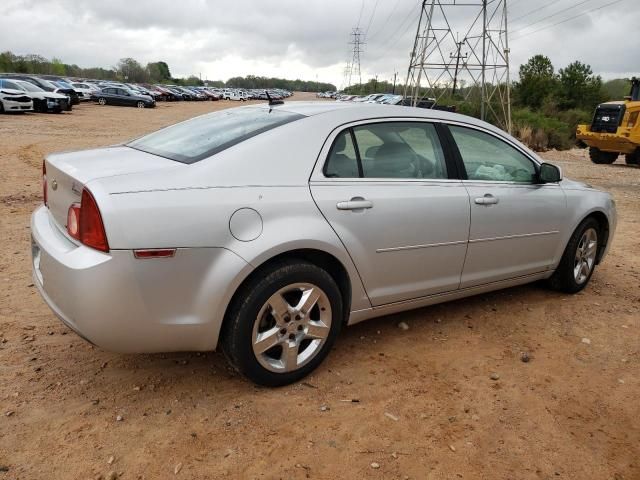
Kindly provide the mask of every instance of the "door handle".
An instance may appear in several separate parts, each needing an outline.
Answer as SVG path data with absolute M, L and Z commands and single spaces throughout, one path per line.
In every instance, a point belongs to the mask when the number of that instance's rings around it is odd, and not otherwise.
M 490 194 L 486 194 L 482 197 L 479 197 L 474 200 L 475 204 L 482 205 L 490 205 L 497 204 L 499 203 L 499 199 Z
M 373 202 L 364 199 L 360 197 L 355 197 L 350 200 L 338 202 L 336 206 L 338 210 L 360 210 L 369 209 L 373 207 Z

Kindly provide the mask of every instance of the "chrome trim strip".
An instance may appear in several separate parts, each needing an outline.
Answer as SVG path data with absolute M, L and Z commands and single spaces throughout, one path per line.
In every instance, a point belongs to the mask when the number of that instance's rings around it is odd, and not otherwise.
M 381 248 L 376 250 L 376 253 L 380 253 L 400 251 L 418 249 L 435 247 L 465 244 L 468 242 L 464 240 L 462 241 L 457 241 L 437 243 L 430 244 L 416 245 L 397 247 Z
M 546 235 L 558 234 L 560 231 L 549 231 L 547 232 L 539 232 L 533 233 L 512 235 L 497 237 L 478 239 L 458 241 L 447 242 L 428 244 L 403 246 L 399 247 L 392 247 L 376 249 L 376 253 L 380 253 L 400 251 L 435 247 L 456 245 L 470 243 L 477 243 L 501 240 L 522 238 Z
M 523 238 L 530 237 L 557 234 L 561 232 L 557 231 L 549 231 L 547 232 L 542 232 L 523 234 L 512 235 L 497 237 L 478 239 L 469 240 L 469 243 L 476 243 L 494 241 L 498 240 L 511 239 Z

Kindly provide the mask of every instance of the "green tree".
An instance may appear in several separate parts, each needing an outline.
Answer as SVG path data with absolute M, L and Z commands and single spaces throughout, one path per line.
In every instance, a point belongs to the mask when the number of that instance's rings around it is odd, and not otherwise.
M 156 83 L 160 83 L 168 81 L 172 78 L 171 75 L 168 64 L 163 61 L 154 62 L 148 63 L 146 69 L 149 75 L 149 81 Z
M 66 75 L 66 67 L 64 63 L 59 59 L 54 57 L 51 61 L 51 73 L 55 75 L 63 76 Z
M 582 63 L 579 61 L 575 61 L 559 71 L 559 77 L 560 87 L 558 93 L 558 105 L 560 109 L 565 110 L 576 108 L 591 110 L 603 99 L 602 84 L 602 80 L 600 76 L 594 76 L 590 66 Z
M 608 100 L 621 100 L 625 96 L 629 95 L 631 84 L 630 79 L 613 79 L 603 83 L 603 91 L 606 96 Z
M 553 93 L 557 85 L 557 79 L 554 73 L 554 68 L 550 59 L 543 55 L 535 55 L 528 60 L 528 62 L 520 66 L 519 73 L 520 80 L 515 86 L 514 91 L 514 95 L 518 104 L 535 109 L 539 109 L 542 105 L 545 99 Z
M 117 70 L 121 78 L 127 82 L 132 82 L 136 83 L 141 82 L 146 82 L 148 79 L 148 74 L 146 70 L 139 62 L 132 58 L 122 58 L 118 63 Z

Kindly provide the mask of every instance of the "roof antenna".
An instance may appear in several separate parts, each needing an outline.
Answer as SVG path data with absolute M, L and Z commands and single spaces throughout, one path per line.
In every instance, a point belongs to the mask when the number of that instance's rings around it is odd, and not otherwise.
M 267 97 L 268 101 L 268 103 L 270 106 L 275 105 L 279 105 L 284 104 L 284 101 L 276 99 L 272 99 L 268 91 L 268 90 L 265 89 L 265 93 Z

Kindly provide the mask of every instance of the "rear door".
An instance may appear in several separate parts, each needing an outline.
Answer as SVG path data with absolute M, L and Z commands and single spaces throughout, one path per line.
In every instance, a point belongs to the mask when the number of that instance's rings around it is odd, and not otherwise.
M 470 194 L 471 220 L 468 251 L 462 276 L 461 288 L 465 288 L 546 271 L 552 264 L 558 247 L 559 233 L 566 214 L 566 202 L 564 193 L 559 184 L 542 184 L 537 182 L 537 164 L 518 146 L 488 131 L 461 125 L 449 125 L 449 129 L 460 156 L 462 170 L 466 179 L 462 181 Z
M 329 139 L 312 176 L 311 189 L 314 200 L 345 246 L 358 269 L 370 299 L 374 306 L 407 300 L 458 289 L 466 251 L 470 218 L 468 195 L 460 180 L 455 179 L 454 166 L 447 161 L 441 144 L 437 126 L 431 123 L 412 120 L 402 121 L 398 120 L 354 125 L 335 132 Z

